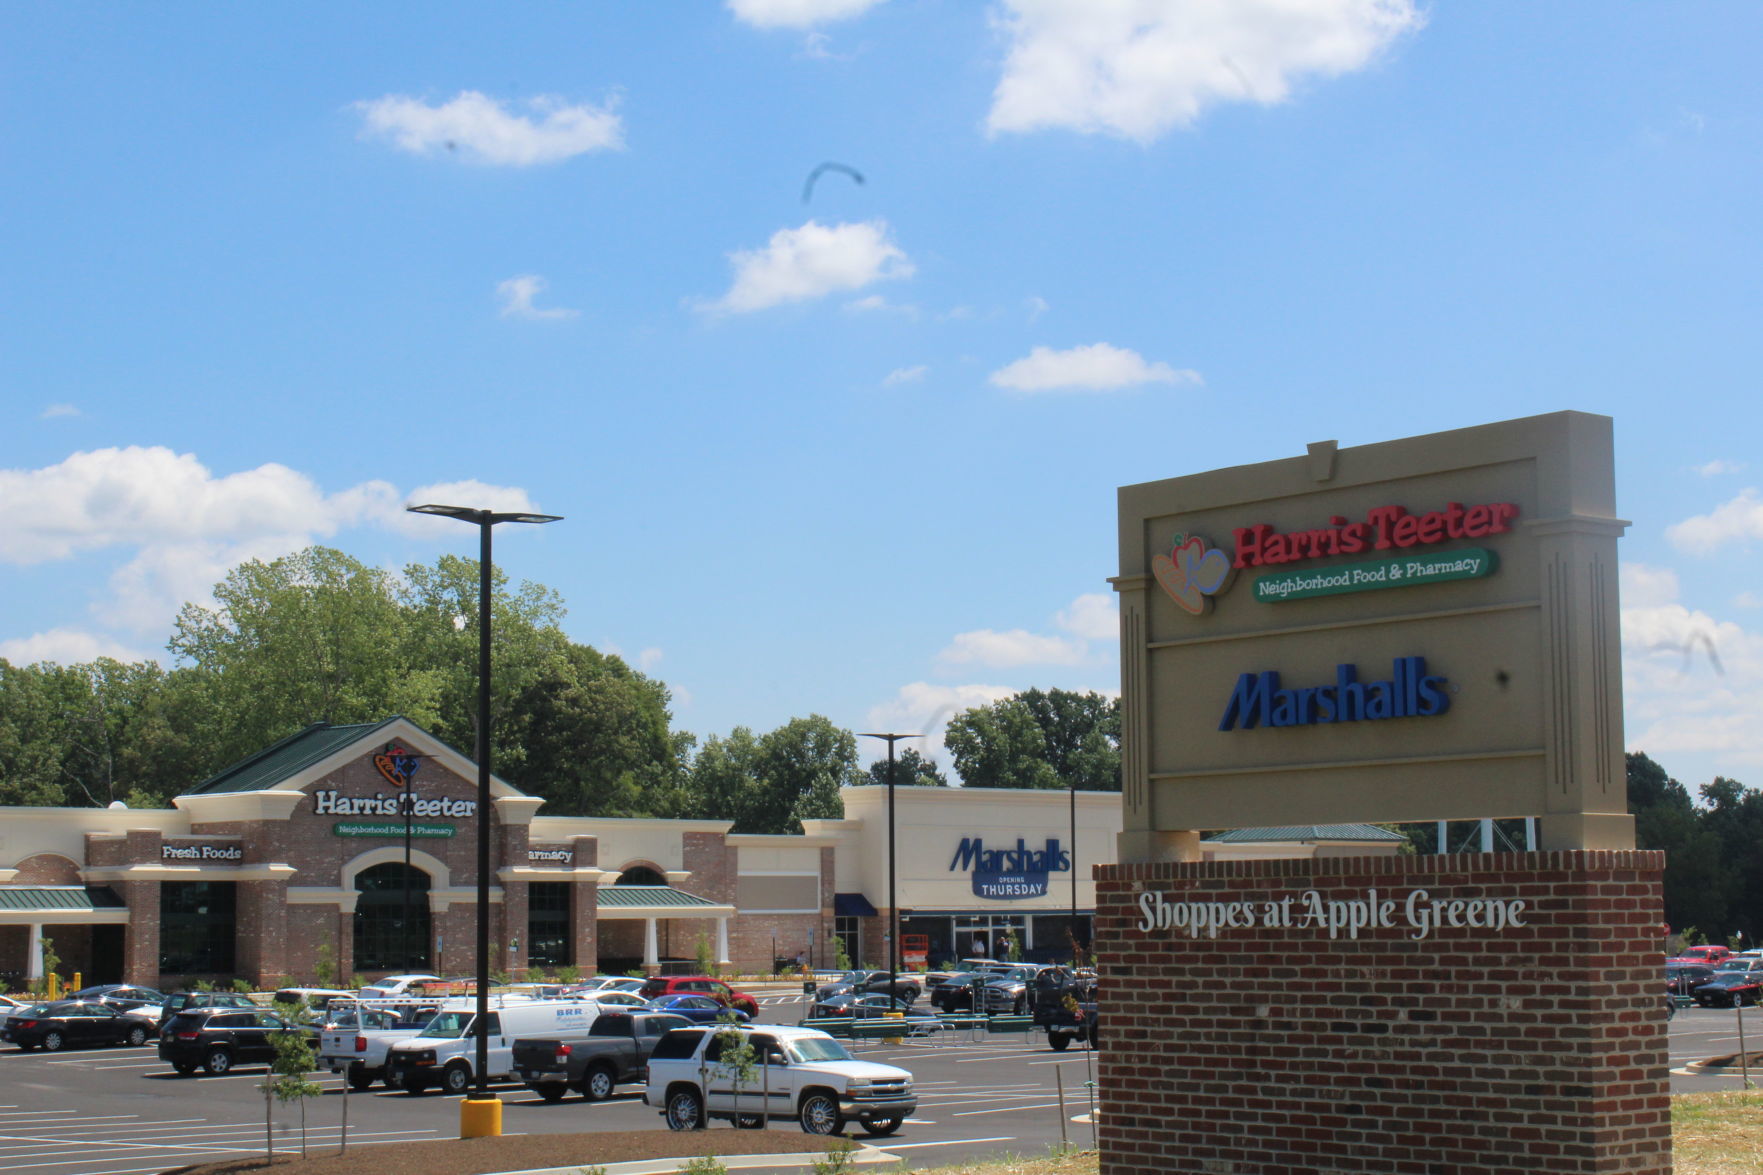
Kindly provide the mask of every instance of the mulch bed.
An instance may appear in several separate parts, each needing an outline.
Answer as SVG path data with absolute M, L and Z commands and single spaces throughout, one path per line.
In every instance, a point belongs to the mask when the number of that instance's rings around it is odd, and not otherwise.
M 524 1135 L 351 1147 L 347 1153 L 312 1150 L 308 1159 L 278 1154 L 273 1162 L 257 1157 L 176 1168 L 165 1175 L 243 1175 L 271 1170 L 277 1175 L 473 1175 L 561 1167 L 579 1167 L 658 1158 L 784 1153 L 818 1153 L 843 1140 L 804 1134 L 794 1130 L 737 1130 L 725 1128 L 695 1132 L 649 1131 Z

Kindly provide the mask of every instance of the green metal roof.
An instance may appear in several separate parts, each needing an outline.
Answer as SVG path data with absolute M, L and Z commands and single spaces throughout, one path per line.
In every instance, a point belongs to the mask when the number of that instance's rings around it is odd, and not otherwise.
M 612 885 L 599 887 L 597 905 L 602 908 L 714 907 L 722 904 L 667 886 Z
M 251 792 L 271 789 L 351 743 L 368 738 L 374 731 L 389 725 L 398 719 L 394 717 L 373 723 L 345 725 L 316 723 L 229 767 L 190 790 L 189 794 L 211 794 Z
M 63 886 L 28 886 L 0 885 L 0 910 L 85 911 L 126 908 L 125 904 L 114 891 L 107 887 Z
M 1400 834 L 1364 824 L 1336 824 L 1328 825 L 1247 828 L 1231 830 L 1206 838 L 1209 843 L 1355 841 L 1360 842 L 1397 842 L 1406 839 Z

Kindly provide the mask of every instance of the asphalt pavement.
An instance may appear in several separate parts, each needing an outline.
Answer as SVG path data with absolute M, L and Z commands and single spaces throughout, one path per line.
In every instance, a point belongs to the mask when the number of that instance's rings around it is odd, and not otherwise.
M 263 1152 L 267 1139 L 261 1065 L 222 1076 L 176 1077 L 148 1046 L 42 1053 L 0 1048 L 0 1175 L 151 1175 L 177 1166 Z M 948 1032 L 898 1045 L 855 1044 L 854 1054 L 913 1071 L 921 1106 L 895 1136 L 866 1141 L 915 1165 L 928 1166 L 1005 1153 L 1040 1154 L 1064 1141 L 1088 1147 L 1094 1138 L 1089 1112 L 1095 1059 L 1080 1047 L 1054 1054 L 1040 1034 L 997 1035 Z M 319 1075 L 326 1092 L 305 1106 L 307 1142 L 314 1149 L 336 1147 L 347 1114 L 349 1146 L 380 1146 L 458 1136 L 457 1100 L 438 1094 L 419 1096 L 378 1088 L 367 1094 L 347 1093 L 338 1077 Z M 1702 1062 L 1739 1052 L 1741 1024 L 1747 1048 L 1763 1053 L 1763 1012 L 1689 1008 L 1669 1023 L 1672 1092 L 1744 1088 L 1740 1065 L 1708 1066 Z M 590 1104 L 575 1096 L 551 1105 L 518 1086 L 502 1086 L 505 1134 L 659 1129 L 659 1113 L 643 1105 L 641 1086 L 627 1086 L 609 1102 Z M 277 1152 L 300 1147 L 300 1108 L 277 1106 L 267 1109 L 271 1135 Z M 794 1024 L 804 1006 L 800 995 L 762 994 L 765 1020 Z M 772 1129 L 794 1131 L 794 1124 L 774 1123 Z

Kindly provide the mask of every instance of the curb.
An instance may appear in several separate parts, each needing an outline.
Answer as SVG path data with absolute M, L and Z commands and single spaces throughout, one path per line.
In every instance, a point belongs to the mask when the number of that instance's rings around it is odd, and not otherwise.
M 808 1169 L 824 1158 L 824 1152 L 796 1152 L 783 1154 L 718 1156 L 728 1170 L 788 1168 L 793 1167 Z M 605 1175 L 675 1175 L 685 1164 L 695 1161 L 690 1157 L 640 1160 L 602 1165 Z M 903 1162 L 903 1157 L 869 1146 L 860 1146 L 851 1152 L 848 1162 L 858 1166 Z M 488 1173 L 488 1175 L 580 1175 L 585 1167 L 593 1167 L 592 1162 L 559 1167 Z

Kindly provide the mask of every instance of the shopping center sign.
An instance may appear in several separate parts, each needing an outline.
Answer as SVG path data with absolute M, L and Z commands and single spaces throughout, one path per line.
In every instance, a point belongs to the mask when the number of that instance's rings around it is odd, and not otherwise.
M 1633 846 L 1623 771 L 1616 540 L 1627 525 L 1615 516 L 1611 422 L 1606 417 L 1566 412 L 1353 448 L 1318 442 L 1303 456 L 1123 487 L 1118 494 L 1122 666 L 1123 862 L 1197 858 L 1202 831 L 1263 826 L 1537 816 L 1544 848 Z

